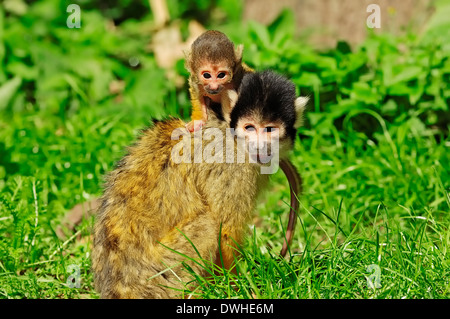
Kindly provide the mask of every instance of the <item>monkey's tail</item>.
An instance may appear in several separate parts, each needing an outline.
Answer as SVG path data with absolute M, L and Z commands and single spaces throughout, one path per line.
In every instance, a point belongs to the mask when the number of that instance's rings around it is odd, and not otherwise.
M 290 211 L 288 224 L 284 241 L 280 254 L 284 258 L 291 244 L 295 229 L 297 218 L 297 212 L 299 207 L 299 203 L 298 196 L 300 195 L 302 182 L 301 178 L 296 169 L 290 161 L 286 159 L 280 160 L 280 167 L 283 171 L 287 177 L 290 187 L 290 194 L 291 198 L 290 205 Z

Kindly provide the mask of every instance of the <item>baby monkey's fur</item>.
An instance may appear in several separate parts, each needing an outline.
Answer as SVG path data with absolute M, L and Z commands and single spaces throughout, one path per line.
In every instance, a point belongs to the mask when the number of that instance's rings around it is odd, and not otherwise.
M 267 175 L 261 175 L 261 165 L 257 163 L 175 163 L 171 155 L 173 147 L 181 141 L 171 138 L 172 132 L 177 129 L 184 130 L 190 137 L 193 146 L 199 132 L 187 133 L 184 122 L 176 118 L 163 121 L 155 121 L 152 127 L 145 130 L 137 143 L 129 148 L 128 153 L 108 176 L 101 206 L 98 211 L 94 231 L 94 245 L 92 253 L 92 262 L 95 286 L 102 298 L 183 298 L 183 289 L 193 287 L 184 285 L 193 279 L 182 264 L 187 265 L 200 275 L 206 277 L 206 271 L 191 259 L 203 258 L 230 269 L 237 253 L 236 247 L 242 243 L 259 193 L 267 180 Z M 295 136 L 294 129 L 299 122 L 306 100 L 295 99 L 295 87 L 290 81 L 271 72 L 251 73 L 244 76 L 237 100 L 230 117 L 235 123 L 239 123 L 239 116 L 249 116 L 260 123 L 277 120 L 285 125 L 279 143 L 292 147 Z M 207 134 L 207 128 L 219 128 L 223 133 L 231 124 L 219 119 L 213 108 L 209 108 L 208 121 L 199 134 Z M 211 140 L 202 138 L 203 149 Z M 238 150 L 234 138 L 234 153 Z M 236 95 L 235 91 L 230 90 L 230 96 Z M 258 92 L 263 96 L 255 96 L 254 92 Z
M 199 128 L 198 124 L 201 124 L 207 121 L 207 105 L 210 101 L 214 103 L 221 103 L 227 116 L 230 112 L 227 93 L 228 90 L 237 90 L 245 73 L 253 72 L 252 69 L 242 62 L 243 49 L 243 45 L 235 46 L 225 34 L 216 30 L 208 30 L 198 37 L 193 43 L 190 49 L 185 52 L 186 58 L 185 65 L 190 74 L 189 79 L 189 89 L 192 107 L 191 122 L 187 123 L 187 127 L 190 131 L 194 131 Z

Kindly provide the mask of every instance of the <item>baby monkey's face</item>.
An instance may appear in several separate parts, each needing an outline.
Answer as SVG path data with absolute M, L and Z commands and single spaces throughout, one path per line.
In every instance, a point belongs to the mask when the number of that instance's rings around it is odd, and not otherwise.
M 225 89 L 233 89 L 232 84 L 232 71 L 227 62 L 223 62 L 213 63 L 205 61 L 202 65 L 198 70 L 197 76 L 207 95 L 211 97 L 220 94 Z

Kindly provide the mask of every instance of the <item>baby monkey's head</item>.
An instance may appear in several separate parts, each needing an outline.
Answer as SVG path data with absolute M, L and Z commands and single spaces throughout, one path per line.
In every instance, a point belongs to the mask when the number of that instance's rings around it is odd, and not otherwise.
M 190 50 L 186 54 L 186 67 L 196 80 L 198 84 L 202 86 L 208 95 L 218 95 L 225 89 L 234 89 L 232 83 L 234 74 L 241 65 L 243 47 L 240 45 L 236 47 L 224 33 L 214 30 L 208 30 L 198 37 L 193 43 Z
M 302 123 L 302 117 L 308 98 L 304 97 L 296 97 L 295 85 L 285 77 L 270 71 L 262 71 L 264 72 L 247 73 L 243 78 L 237 94 L 232 91 L 228 91 L 232 108 L 230 116 L 230 128 L 234 129 L 238 139 L 244 139 L 250 158 L 259 163 L 268 163 L 273 157 L 282 158 L 292 147 L 296 134 L 296 130 Z

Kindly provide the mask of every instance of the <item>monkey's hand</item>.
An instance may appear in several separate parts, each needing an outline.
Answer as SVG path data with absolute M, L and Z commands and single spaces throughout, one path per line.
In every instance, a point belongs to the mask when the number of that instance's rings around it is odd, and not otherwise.
M 210 98 L 203 96 L 200 99 L 200 104 L 201 108 L 202 118 L 201 120 L 194 120 L 185 125 L 187 126 L 186 127 L 189 132 L 194 132 L 200 130 L 203 125 L 205 124 L 208 119 L 208 107 L 210 106 L 211 100 Z
M 200 130 L 201 128 L 205 123 L 205 121 L 201 120 L 195 120 L 186 124 L 186 129 L 190 132 L 194 132 Z

